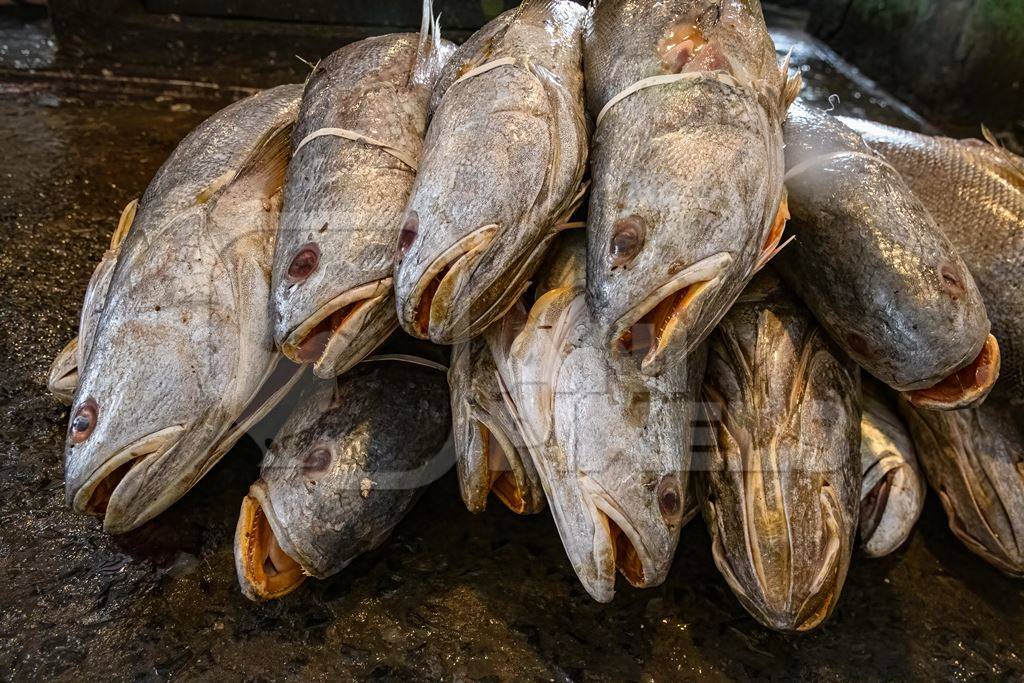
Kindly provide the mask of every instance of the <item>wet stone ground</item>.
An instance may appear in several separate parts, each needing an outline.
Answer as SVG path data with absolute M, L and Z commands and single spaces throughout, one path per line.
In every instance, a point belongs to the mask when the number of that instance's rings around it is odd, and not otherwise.
M 662 587 L 638 592 L 622 584 L 613 604 L 595 604 L 577 583 L 548 514 L 521 519 L 497 506 L 476 517 L 463 510 L 452 473 L 433 485 L 387 543 L 329 581 L 310 583 L 278 603 L 256 605 L 240 596 L 232 562 L 232 534 L 240 500 L 258 470 L 259 448 L 244 441 L 187 496 L 159 519 L 123 537 L 104 536 L 97 521 L 72 514 L 64 505 L 61 453 L 68 412 L 45 392 L 45 372 L 52 357 L 74 333 L 85 285 L 126 201 L 141 194 L 155 169 L 183 135 L 239 92 L 97 79 L 21 78 L 0 82 L 0 293 L 0 666 L 4 679 L 325 679 L 329 678 L 627 680 L 772 677 L 823 680 L 1021 678 L 1024 613 L 1023 584 L 1007 579 L 967 552 L 950 534 L 934 495 L 907 547 L 883 560 L 855 556 L 838 609 L 823 628 L 796 638 L 766 631 L 745 613 L 713 566 L 707 534 L 699 521 L 685 529 L 673 570 Z M 921 125 L 798 34 L 778 34 L 779 44 L 808 68 L 809 94 L 818 101 L 840 92 L 839 109 L 913 126 Z

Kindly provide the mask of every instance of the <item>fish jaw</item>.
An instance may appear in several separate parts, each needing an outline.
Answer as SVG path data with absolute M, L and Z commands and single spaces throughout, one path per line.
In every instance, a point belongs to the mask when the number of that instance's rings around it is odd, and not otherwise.
M 689 266 L 671 280 L 644 297 L 642 301 L 612 324 L 606 342 L 613 353 L 641 353 L 640 369 L 645 375 L 654 376 L 660 374 L 666 366 L 686 356 L 704 338 L 706 330 L 688 326 L 698 318 L 706 300 L 713 297 L 732 261 L 732 255 L 726 252 L 719 252 Z
M 408 260 L 400 264 L 396 270 L 397 279 L 396 292 L 398 321 L 409 334 L 438 343 L 449 344 L 460 342 L 474 335 L 464 330 L 453 329 L 453 322 L 461 320 L 466 290 L 470 287 L 482 256 L 490 246 L 499 231 L 499 225 L 489 224 L 481 227 L 462 238 L 431 261 L 414 270 Z
M 909 465 L 904 463 L 890 470 L 869 489 L 862 492 L 859 524 L 862 549 L 868 557 L 883 557 L 897 550 L 908 538 L 924 504 L 924 491 L 920 477 Z
M 47 378 L 47 389 L 57 400 L 66 405 L 71 405 L 78 382 L 78 338 L 76 337 L 67 344 L 56 357 L 50 367 Z
M 995 337 L 989 333 L 976 357 L 971 361 L 928 388 L 911 390 L 904 393 L 910 402 L 919 407 L 931 410 L 953 410 L 967 408 L 978 405 L 988 396 L 995 384 L 1000 372 L 1001 360 L 999 345 Z
M 392 278 L 388 277 L 345 291 L 322 306 L 295 327 L 288 329 L 279 323 L 275 331 L 278 343 L 286 357 L 297 363 L 313 363 L 313 370 L 318 377 L 329 379 L 349 369 L 379 345 L 397 326 L 393 305 Z
M 86 476 L 70 476 L 66 482 L 66 497 L 69 504 L 76 512 L 102 517 L 105 531 L 109 533 L 121 533 L 131 530 L 171 504 L 178 496 L 173 493 L 168 494 L 170 500 L 150 501 L 150 508 L 160 508 L 139 522 L 135 515 L 127 514 L 125 508 L 125 491 L 132 489 L 132 481 L 147 468 L 148 463 L 161 458 L 173 451 L 180 442 L 185 432 L 184 425 L 172 425 L 143 437 L 114 453 Z
M 298 588 L 310 573 L 300 563 L 284 528 L 280 526 L 266 493 L 266 484 L 261 480 L 257 480 L 243 500 L 235 532 L 234 551 L 237 576 L 243 595 L 253 601 L 262 601 L 280 598 Z

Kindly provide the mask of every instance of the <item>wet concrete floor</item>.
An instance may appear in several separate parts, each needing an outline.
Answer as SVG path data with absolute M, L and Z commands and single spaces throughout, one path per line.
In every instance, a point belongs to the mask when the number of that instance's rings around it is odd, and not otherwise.
M 913 679 L 1020 678 L 1024 673 L 1021 643 L 1024 621 L 1022 587 L 972 556 L 952 537 L 933 494 L 908 546 L 885 560 L 855 556 L 838 609 L 825 626 L 806 636 L 786 636 L 767 631 L 746 614 L 712 565 L 708 536 L 698 520 L 684 530 L 676 562 L 664 586 L 639 592 L 622 584 L 613 604 L 592 602 L 576 580 L 548 514 L 522 519 L 496 506 L 478 517 L 464 511 L 451 473 L 433 485 L 385 545 L 326 582 L 311 582 L 279 603 L 256 605 L 239 595 L 232 558 L 232 534 L 240 500 L 257 471 L 260 452 L 253 442 L 243 442 L 188 495 L 159 519 L 124 537 L 104 536 L 97 521 L 72 514 L 64 505 L 61 453 L 68 412 L 45 392 L 45 371 L 54 355 L 74 333 L 84 288 L 125 203 L 141 194 L 153 172 L 185 133 L 240 92 L 110 79 L 37 78 L 0 81 L 0 231 L 0 584 L 0 676 L 12 680 L 46 678 L 259 680 L 289 678 L 639 680 L 683 678 Z M 809 96 L 821 103 L 838 91 L 840 109 L 920 128 L 920 124 L 797 33 L 776 35 L 807 70 Z

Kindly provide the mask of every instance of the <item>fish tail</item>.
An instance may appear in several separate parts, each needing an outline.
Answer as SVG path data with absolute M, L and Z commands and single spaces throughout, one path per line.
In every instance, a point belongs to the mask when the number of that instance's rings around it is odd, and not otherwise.
M 798 70 L 793 76 L 789 75 L 792 53 L 792 48 L 787 54 L 782 63 L 780 69 L 783 80 L 783 85 L 780 102 L 782 117 L 785 118 L 786 112 L 798 96 L 803 84 L 801 75 Z
M 438 76 L 443 62 L 441 44 L 440 15 L 434 17 L 432 9 L 432 0 L 423 0 L 421 23 L 415 63 L 409 79 L 413 82 L 432 87 Z

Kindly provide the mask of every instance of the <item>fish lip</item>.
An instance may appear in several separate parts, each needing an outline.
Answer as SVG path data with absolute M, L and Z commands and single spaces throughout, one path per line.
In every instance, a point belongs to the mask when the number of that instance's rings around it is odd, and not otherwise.
M 298 588 L 304 581 L 307 576 L 315 576 L 301 554 L 297 552 L 285 528 L 281 526 L 273 507 L 266 484 L 261 478 L 251 485 L 248 493 L 243 499 L 236 528 L 234 543 L 234 550 L 237 578 L 244 596 L 254 601 L 260 601 L 280 598 Z M 299 568 L 299 574 L 288 577 L 293 581 L 275 590 L 263 581 L 254 581 L 250 576 L 250 557 L 249 550 L 253 542 L 251 529 L 256 522 L 257 511 L 267 523 L 274 538 L 281 549 Z
M 481 440 L 481 447 L 474 469 L 476 470 L 474 478 L 478 481 L 487 482 L 487 490 L 483 496 L 467 496 L 465 500 L 467 506 L 473 513 L 485 510 L 488 497 L 492 494 L 510 510 L 521 515 L 535 511 L 536 503 L 528 499 L 527 492 L 519 483 L 526 479 L 516 446 L 500 426 L 496 427 L 497 421 L 484 408 L 474 405 L 471 409 L 469 417 L 470 429 L 477 429 Z M 497 456 L 506 467 L 499 470 L 492 468 L 492 455 L 487 438 L 491 436 L 497 441 L 501 451 Z
M 117 509 L 117 505 L 111 505 L 130 476 L 143 461 L 160 457 L 176 447 L 185 431 L 185 425 L 179 424 L 161 429 L 144 436 L 119 450 L 96 467 L 83 483 L 74 490 L 68 489 L 66 493 L 70 505 L 77 512 L 84 514 L 94 514 L 101 511 L 89 509 L 93 496 L 100 484 L 124 465 L 131 463 L 130 467 L 120 478 L 107 495 L 102 512 L 104 523 L 104 530 L 110 533 L 119 533 L 123 525 L 111 511 Z
M 398 315 L 403 328 L 411 335 L 441 343 L 452 343 L 460 340 L 449 337 L 450 310 L 452 302 L 458 299 L 464 284 L 471 278 L 458 279 L 479 262 L 479 258 L 490 246 L 499 228 L 497 224 L 492 223 L 483 226 L 462 237 L 433 260 L 417 277 L 407 296 L 399 294 Z M 457 287 L 456 291 L 450 291 L 452 287 Z M 442 296 L 438 298 L 438 292 L 443 292 Z
M 903 391 L 906 398 L 915 406 L 930 410 L 953 410 L 966 408 L 978 405 L 987 397 L 998 379 L 1001 366 L 1001 355 L 998 342 L 992 334 L 988 334 L 980 350 L 975 357 L 929 387 Z
M 287 332 L 279 342 L 282 353 L 291 361 L 300 364 L 312 361 L 315 374 L 322 378 L 331 378 L 350 368 L 360 359 L 360 353 L 345 354 L 349 349 L 362 347 L 353 343 L 369 318 L 376 312 L 390 310 L 388 299 L 392 294 L 393 278 L 389 276 L 346 290 L 320 307 L 304 320 Z M 303 350 L 303 346 L 310 343 L 310 337 L 318 327 L 336 313 L 348 308 L 339 327 L 332 329 L 321 347 Z M 383 340 L 392 329 L 392 325 L 379 339 Z M 308 355 L 309 351 L 317 352 L 315 358 Z
M 651 555 L 636 528 L 612 497 L 596 480 L 581 472 L 578 476 L 582 493 L 595 528 L 595 545 L 594 565 L 598 572 L 598 593 L 591 592 L 597 600 L 604 602 L 609 601 L 614 597 L 616 577 L 616 570 L 624 576 L 631 585 L 638 588 L 650 587 L 661 583 L 667 573 L 667 567 L 659 571 L 652 562 Z M 641 565 L 639 575 L 629 573 L 619 565 L 617 540 L 613 534 L 609 523 L 613 523 L 625 536 Z M 600 546 L 611 549 L 612 554 L 611 561 L 598 557 L 596 548 Z M 602 537 L 603 543 L 598 543 L 598 536 Z M 605 600 L 597 594 L 606 595 Z
M 702 298 L 721 281 L 721 276 L 732 262 L 733 258 L 731 252 L 717 252 L 692 264 L 676 275 L 668 282 L 651 291 L 635 306 L 617 319 L 609 328 L 607 344 L 613 353 L 621 354 L 626 352 L 622 343 L 625 337 L 640 320 L 674 296 L 693 286 L 698 286 L 682 301 L 674 302 L 679 308 L 671 313 L 671 326 L 665 328 L 668 334 L 659 334 L 640 363 L 641 373 L 653 377 L 663 371 L 669 351 L 681 331 L 680 321 L 693 302 Z

